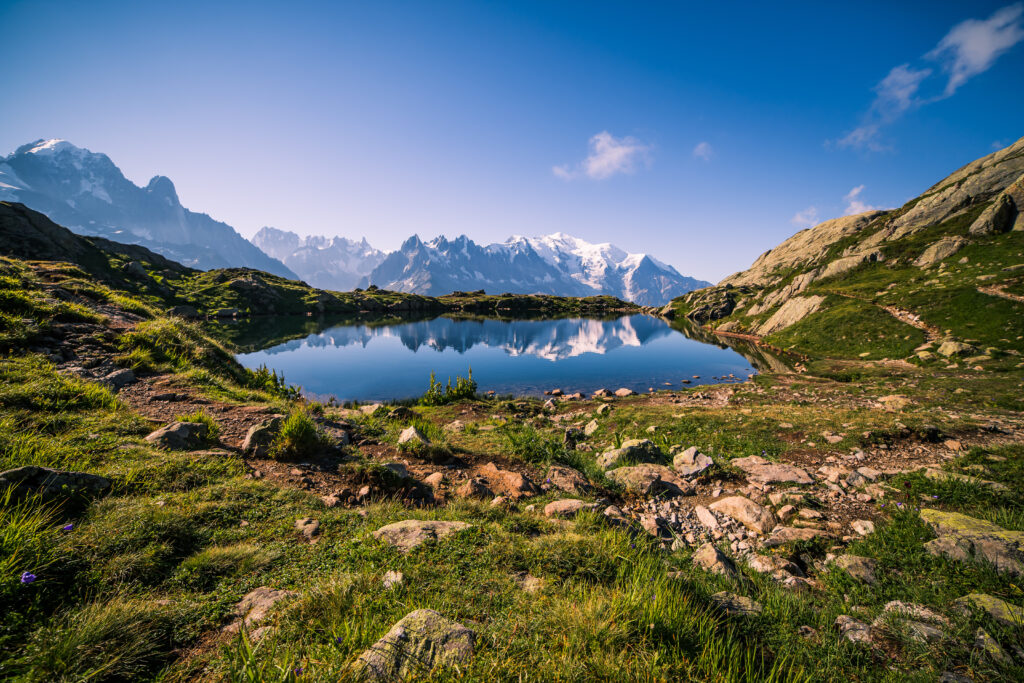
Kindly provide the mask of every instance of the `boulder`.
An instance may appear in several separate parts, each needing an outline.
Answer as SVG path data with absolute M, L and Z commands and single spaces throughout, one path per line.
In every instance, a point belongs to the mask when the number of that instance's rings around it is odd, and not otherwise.
M 714 463 L 710 457 L 698 451 L 697 447 L 690 447 L 678 454 L 673 458 L 673 467 L 680 476 L 688 477 L 697 475 L 711 467 Z
M 428 446 L 432 442 L 414 426 L 410 426 L 401 432 L 398 439 L 398 445 L 418 446 Z
M 842 638 L 849 642 L 870 644 L 871 640 L 870 635 L 870 628 L 867 624 L 856 619 L 848 615 L 841 615 L 836 619 L 835 624 L 839 631 Z
M 624 387 L 617 389 L 613 394 L 618 397 L 626 397 L 634 395 L 637 393 L 630 389 Z
M 107 478 L 97 475 L 79 472 L 65 471 L 31 465 L 0 472 L 0 497 L 8 488 L 14 488 L 11 495 L 13 500 L 21 500 L 37 494 L 42 503 L 67 498 L 89 498 L 103 495 L 111 489 L 111 482 Z
M 988 562 L 997 572 L 1020 576 L 1024 575 L 1024 531 L 1007 530 L 991 522 L 958 513 L 925 508 L 920 514 L 922 518 L 939 537 L 925 544 L 926 550 L 934 555 L 940 555 L 956 561 Z
M 1016 206 L 1011 196 L 1004 192 L 997 197 L 993 203 L 982 212 L 969 228 L 969 233 L 973 235 L 990 235 L 1003 233 L 1012 230 L 1019 207 Z
M 667 467 L 660 465 L 643 464 L 634 466 L 620 467 L 606 473 L 608 477 L 631 492 L 642 495 L 653 495 L 664 494 L 670 496 L 690 495 L 693 491 L 692 486 Z
M 716 517 L 705 507 L 701 505 L 697 505 L 693 509 L 698 520 L 702 525 L 710 530 L 714 530 L 719 529 L 720 525 Z
M 402 552 L 407 552 L 428 541 L 438 541 L 472 526 L 471 524 L 457 521 L 425 520 L 405 520 L 386 525 L 373 532 L 374 537 L 391 545 Z
M 1011 627 L 1019 627 L 1024 626 L 1024 608 L 1020 607 L 988 594 L 971 593 L 953 601 L 952 606 L 954 610 L 963 614 L 968 614 L 973 610 L 978 610 L 987 614 L 1001 625 Z
M 735 578 L 738 574 L 736 567 L 732 560 L 711 543 L 705 543 L 695 552 L 692 558 L 692 563 L 696 566 L 709 572 Z
M 122 266 L 121 271 L 128 276 L 137 279 L 144 279 L 148 278 L 148 274 L 142 263 L 138 261 L 129 261 Z
M 801 541 L 807 541 L 826 534 L 821 529 L 806 528 L 784 527 L 778 527 L 773 530 L 771 534 L 762 544 L 766 547 L 777 547 L 789 543 Z
M 550 466 L 546 474 L 547 482 L 559 490 L 572 493 L 585 493 L 590 491 L 593 487 L 584 475 L 572 468 L 563 466 Z
M 726 591 L 723 591 L 710 596 L 713 603 L 729 615 L 746 617 L 757 616 L 763 612 L 763 607 L 758 603 L 750 598 Z
M 560 499 L 547 504 L 544 509 L 545 516 L 549 517 L 572 518 L 579 512 L 585 509 L 594 509 L 595 505 L 585 503 L 584 501 L 576 499 Z
M 358 657 L 351 668 L 352 677 L 357 681 L 390 683 L 424 675 L 436 668 L 467 663 L 474 653 L 476 635 L 474 631 L 444 617 L 434 610 L 420 609 L 410 613 L 397 622 L 388 633 Z
M 472 478 L 467 480 L 457 488 L 455 492 L 457 496 L 468 499 L 489 499 L 495 495 L 491 490 L 481 479 L 476 478 Z
M 135 383 L 136 379 L 134 372 L 130 369 L 123 368 L 111 372 L 102 378 L 101 382 L 105 384 L 114 390 L 117 391 L 126 386 Z
M 755 571 L 762 574 L 768 574 L 777 580 L 782 581 L 791 577 L 796 577 L 803 578 L 804 574 L 797 565 L 783 557 L 775 555 L 749 555 L 746 560 L 748 566 Z
M 731 460 L 729 464 L 743 471 L 751 481 L 762 483 L 786 483 L 809 484 L 813 483 L 813 478 L 803 469 L 795 466 L 771 462 L 759 456 L 750 456 Z
M 604 469 L 613 469 L 627 464 L 650 463 L 660 463 L 663 459 L 663 455 L 659 448 L 649 439 L 631 439 L 622 443 L 621 447 L 603 452 L 597 459 L 598 465 Z
M 598 431 L 599 427 L 599 424 L 596 419 L 592 419 L 591 421 L 586 424 L 583 430 L 585 436 L 589 437 Z
M 507 497 L 517 500 L 539 494 L 540 490 L 527 476 L 515 471 L 499 469 L 494 463 L 489 463 L 480 469 L 480 473 L 486 480 L 492 490 Z
M 242 452 L 255 457 L 264 457 L 267 453 L 275 438 L 279 432 L 283 423 L 283 416 L 274 416 L 250 428 L 247 432 L 242 445 Z
M 174 422 L 153 432 L 145 437 L 146 441 L 160 448 L 171 450 L 195 450 L 201 448 L 205 443 L 208 432 L 208 426 L 200 422 Z
M 968 240 L 958 236 L 947 236 L 928 246 L 922 253 L 913 263 L 914 266 L 921 267 L 925 267 L 943 260 L 954 254 L 968 244 Z
M 873 559 L 852 555 L 843 555 L 835 559 L 835 565 L 844 570 L 854 578 L 868 584 L 873 584 L 876 579 L 875 573 L 877 566 L 877 562 Z
M 943 356 L 948 357 L 968 354 L 974 352 L 974 347 L 965 343 L 953 340 L 946 340 L 937 348 L 937 353 Z
M 709 506 L 711 510 L 721 513 L 733 519 L 759 534 L 768 534 L 776 524 L 776 520 L 774 516 L 769 510 L 745 497 L 741 496 L 733 496 L 716 501 Z

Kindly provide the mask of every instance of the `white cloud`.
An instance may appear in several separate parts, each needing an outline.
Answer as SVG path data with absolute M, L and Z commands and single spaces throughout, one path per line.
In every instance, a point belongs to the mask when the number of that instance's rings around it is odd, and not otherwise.
M 990 68 L 997 58 L 1024 39 L 1021 17 L 1024 13 L 1024 3 L 1018 2 L 1000 9 L 986 20 L 968 19 L 954 26 L 934 49 L 925 54 L 923 59 L 940 63 L 943 71 L 950 75 L 942 93 L 931 97 L 920 97 L 921 86 L 933 75 L 933 69 L 923 64 L 916 67 L 909 63 L 896 66 L 874 88 L 875 98 L 862 119 L 861 124 L 835 142 L 838 147 L 882 151 L 890 148 L 880 140 L 882 128 L 894 122 L 909 110 L 949 97 L 968 80 Z
M 953 27 L 934 49 L 924 56 L 928 59 L 943 62 L 945 71 L 950 75 L 944 91 L 944 96 L 948 97 L 971 78 L 989 69 L 998 57 L 1024 39 L 1024 30 L 1020 22 L 1024 9 L 1024 3 L 1016 3 L 998 10 L 986 20 L 969 19 Z
M 583 176 L 597 180 L 605 179 L 617 174 L 626 174 L 633 173 L 639 164 L 648 162 L 650 147 L 631 137 L 616 138 L 605 130 L 589 138 L 590 154 L 574 168 L 564 164 L 552 167 L 552 171 L 555 176 L 565 180 L 569 180 Z
M 703 159 L 705 161 L 709 161 L 714 154 L 714 150 L 711 144 L 706 141 L 700 141 L 694 148 L 692 153 L 695 158 Z
M 798 212 L 792 217 L 790 222 L 794 225 L 804 228 L 810 227 L 818 223 L 818 211 L 816 207 L 812 206 Z
M 878 208 L 869 204 L 858 198 L 866 186 L 862 184 L 853 188 L 844 196 L 844 200 L 847 204 L 843 215 L 848 216 L 863 213 Z

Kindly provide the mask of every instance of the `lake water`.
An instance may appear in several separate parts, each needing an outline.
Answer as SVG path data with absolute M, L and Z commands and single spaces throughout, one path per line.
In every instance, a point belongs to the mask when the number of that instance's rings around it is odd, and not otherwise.
M 663 320 L 649 315 L 635 315 L 606 320 L 572 318 L 548 320 L 453 319 L 448 317 L 381 324 L 368 321 L 343 321 L 339 325 L 327 321 L 266 319 L 237 324 L 227 332 L 245 351 L 237 359 L 253 370 L 262 364 L 284 374 L 288 383 L 300 385 L 306 395 L 323 400 L 331 396 L 341 400 L 384 400 L 417 397 L 425 391 L 432 370 L 441 382 L 466 374 L 470 366 L 481 392 L 538 396 L 554 388 L 587 394 L 603 387 L 613 390 L 623 387 L 646 393 L 649 389 L 684 388 L 683 379 L 691 380 L 690 386 L 726 380 L 730 373 L 743 380 L 758 369 L 778 363 L 751 344 L 716 337 L 698 329 L 670 325 Z

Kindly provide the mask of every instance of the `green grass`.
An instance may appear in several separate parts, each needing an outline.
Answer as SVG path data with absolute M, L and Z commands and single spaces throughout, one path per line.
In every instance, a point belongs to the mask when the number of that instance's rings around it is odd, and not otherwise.
M 270 448 L 270 456 L 279 459 L 293 459 L 315 454 L 325 445 L 325 437 L 313 419 L 306 410 L 300 408 L 292 411 L 284 421 Z

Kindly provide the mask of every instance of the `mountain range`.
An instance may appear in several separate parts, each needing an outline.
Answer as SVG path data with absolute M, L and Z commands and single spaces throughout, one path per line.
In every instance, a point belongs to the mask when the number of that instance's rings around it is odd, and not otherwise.
M 229 225 L 182 207 L 171 179 L 161 176 L 154 176 L 144 188 L 129 181 L 107 155 L 89 151 L 61 139 L 39 140 L 22 146 L 6 157 L 0 157 L 0 200 L 19 202 L 46 214 L 50 219 L 79 233 L 145 246 L 177 262 L 203 270 L 235 266 L 251 267 L 294 279 L 298 277 L 281 262 L 266 255 Z
M 533 238 L 514 236 L 504 242 L 482 246 L 463 235 L 451 241 L 442 236 L 425 243 L 417 236 L 409 237 L 396 252 L 387 253 L 371 246 L 364 237 L 360 242 L 342 237 L 301 237 L 295 233 L 270 227 L 261 228 L 250 243 L 228 224 L 182 207 L 171 179 L 155 175 L 144 188 L 129 181 L 107 155 L 89 151 L 57 138 L 27 143 L 0 160 L 0 200 L 18 202 L 48 215 L 52 220 L 81 234 L 141 245 L 183 264 L 203 270 L 230 267 L 250 267 L 292 279 L 301 279 L 316 287 L 342 291 L 371 286 L 411 293 L 437 295 L 459 290 L 484 290 L 488 293 L 536 293 L 569 296 L 609 295 L 644 305 L 661 305 L 678 296 L 708 285 L 644 254 L 631 254 L 611 244 L 592 244 L 562 233 Z

